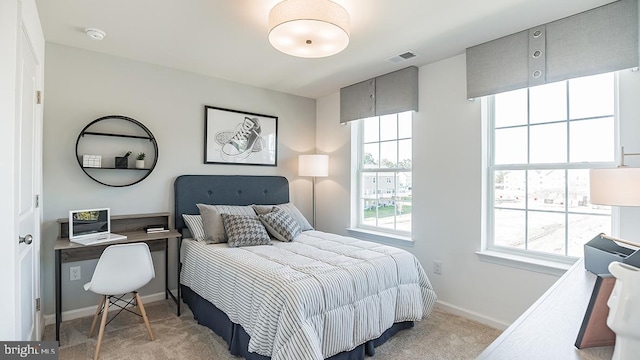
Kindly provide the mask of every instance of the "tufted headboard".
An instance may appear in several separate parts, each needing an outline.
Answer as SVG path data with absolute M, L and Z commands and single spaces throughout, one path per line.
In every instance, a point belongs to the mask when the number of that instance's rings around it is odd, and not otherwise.
M 174 185 L 174 197 L 175 205 L 174 212 L 176 229 L 181 230 L 186 227 L 181 214 L 199 214 L 198 203 L 216 205 L 247 205 L 256 204 L 261 205 L 280 204 L 289 202 L 289 185 L 286 177 L 275 176 L 214 175 L 183 175 L 176 178 Z

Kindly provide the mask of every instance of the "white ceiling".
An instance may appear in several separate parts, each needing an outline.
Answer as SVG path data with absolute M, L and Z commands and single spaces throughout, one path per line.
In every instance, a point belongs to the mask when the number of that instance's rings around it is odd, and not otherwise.
M 268 12 L 279 0 L 36 0 L 46 40 L 52 42 L 201 74 L 311 98 L 317 98 L 336 92 L 342 87 L 412 65 L 420 66 L 463 53 L 465 48 L 608 3 L 613 0 L 335 0 L 351 14 L 351 40 L 346 50 L 331 57 L 319 59 L 297 58 L 278 52 L 267 41 Z M 397 64 L 384 61 L 409 49 L 417 53 L 419 57 Z M 83 30 L 88 27 L 98 28 L 108 33 L 103 41 L 95 41 L 86 36 Z

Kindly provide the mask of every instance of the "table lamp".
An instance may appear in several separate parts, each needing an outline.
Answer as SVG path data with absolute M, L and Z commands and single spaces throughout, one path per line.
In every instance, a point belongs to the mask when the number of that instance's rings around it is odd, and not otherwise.
M 616 334 L 616 341 L 612 360 L 628 360 L 636 358 L 640 349 L 640 327 L 636 326 L 640 318 L 640 288 L 638 284 L 640 269 L 614 260 L 607 268 L 616 279 L 613 291 L 607 303 L 610 309 L 607 319 L 607 324 Z M 625 154 L 622 147 L 621 164 L 615 169 L 590 169 L 590 203 L 595 204 L 617 206 L 640 206 L 640 168 L 629 168 L 624 163 L 624 157 L 640 155 L 640 153 L 631 153 Z M 607 237 L 611 240 L 638 247 L 640 245 L 628 241 Z M 629 314 L 639 314 L 631 319 Z
M 312 224 L 315 229 L 316 223 L 316 213 L 315 190 L 316 177 L 328 177 L 328 162 L 329 158 L 328 155 L 318 154 L 311 155 L 299 155 L 298 160 L 298 176 L 312 177 L 312 192 L 313 214 Z

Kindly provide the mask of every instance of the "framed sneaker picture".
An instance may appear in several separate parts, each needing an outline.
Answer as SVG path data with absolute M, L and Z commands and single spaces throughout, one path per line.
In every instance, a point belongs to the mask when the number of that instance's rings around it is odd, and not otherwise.
M 204 164 L 225 164 L 248 165 L 277 166 L 277 117 L 273 116 L 220 108 L 205 105 L 205 131 Z

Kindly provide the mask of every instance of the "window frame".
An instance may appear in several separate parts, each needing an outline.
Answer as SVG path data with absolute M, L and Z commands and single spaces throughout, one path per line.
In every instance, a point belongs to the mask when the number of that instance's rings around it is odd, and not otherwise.
M 495 164 L 495 95 L 483 97 L 482 108 L 483 120 L 486 133 L 483 137 L 486 145 L 484 148 L 486 165 L 484 167 L 484 208 L 486 221 L 481 250 L 478 254 L 487 261 L 489 257 L 500 258 L 492 262 L 510 265 L 517 263 L 526 262 L 533 265 L 523 267 L 537 271 L 552 264 L 557 264 L 559 268 L 564 268 L 568 264 L 574 263 L 579 257 L 568 255 L 568 215 L 582 213 L 569 211 L 567 200 L 562 212 L 524 208 L 522 212 L 527 213 L 533 210 L 538 213 L 559 213 L 565 216 L 565 234 L 564 245 L 567 255 L 563 255 L 527 249 L 527 246 L 523 249 L 495 244 L 494 228 L 495 222 L 494 210 L 499 207 L 495 207 L 495 172 L 502 170 L 524 171 L 541 169 L 548 170 L 564 170 L 565 181 L 564 185 L 565 197 L 568 192 L 568 182 L 567 175 L 570 170 L 587 170 L 593 168 L 609 168 L 617 166 L 620 155 L 618 150 L 620 142 L 619 80 L 618 73 L 613 72 L 614 110 L 613 119 L 614 125 L 613 134 L 614 160 L 605 162 L 570 162 L 569 156 L 564 163 L 530 163 L 530 130 L 532 126 L 538 126 L 542 124 L 565 123 L 567 127 L 567 150 L 570 150 L 571 142 L 570 123 L 575 122 L 607 117 L 601 116 L 571 119 L 570 115 L 569 78 L 566 86 L 567 118 L 560 121 L 544 123 L 530 123 L 530 89 L 527 87 L 527 123 L 519 126 L 527 127 L 527 164 Z M 609 216 L 611 220 L 611 235 L 618 236 L 619 232 L 619 210 L 612 206 L 610 215 L 602 215 L 590 213 L 586 215 Z M 525 217 L 525 240 L 528 241 L 526 232 L 528 217 Z M 525 188 L 525 202 L 527 198 L 528 189 Z M 504 126 L 500 128 L 508 128 L 511 126 Z
M 352 213 L 355 218 L 351 222 L 353 227 L 348 230 L 384 236 L 399 240 L 411 240 L 412 231 L 407 231 L 377 226 L 373 226 L 363 223 L 364 215 L 364 209 L 362 205 L 363 185 L 363 174 L 368 173 L 376 173 L 380 174 L 389 173 L 394 174 L 405 173 L 409 173 L 413 179 L 413 124 L 415 113 L 414 111 L 404 111 L 399 113 L 370 117 L 351 122 L 356 125 L 355 134 L 352 138 L 355 142 L 356 150 L 353 159 L 357 162 L 352 173 L 352 181 L 355 185 L 354 187 L 355 193 L 352 197 Z M 411 168 L 364 168 L 363 163 L 365 141 L 364 136 L 364 121 L 377 117 L 379 129 L 378 135 L 378 140 L 374 142 L 367 142 L 366 144 L 376 143 L 380 144 L 389 141 L 395 141 L 397 154 L 399 154 L 399 141 L 410 139 L 412 142 L 411 156 L 412 164 Z M 396 123 L 397 136 L 393 139 L 387 140 L 380 140 L 380 127 L 381 117 L 393 115 L 398 119 L 399 115 L 405 113 L 409 113 L 411 121 L 411 137 L 399 137 L 399 131 L 400 121 Z M 378 187 L 381 181 L 377 181 L 375 176 L 372 181 L 375 185 L 375 193 L 382 190 Z M 398 189 L 398 184 L 396 180 L 394 183 L 394 190 L 397 195 Z M 413 206 L 413 181 L 412 182 L 412 208 Z M 397 212 L 394 217 L 398 215 Z

